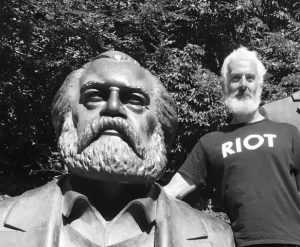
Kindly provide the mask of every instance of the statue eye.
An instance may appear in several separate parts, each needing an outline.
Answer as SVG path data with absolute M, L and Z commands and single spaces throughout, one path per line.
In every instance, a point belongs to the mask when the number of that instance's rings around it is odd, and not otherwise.
M 124 98 L 124 103 L 127 104 L 133 105 L 136 106 L 145 106 L 146 104 L 146 100 L 145 96 L 141 95 L 143 94 L 135 93 L 131 93 L 127 95 Z
M 95 89 L 90 89 L 92 90 L 87 90 L 84 94 L 85 100 L 87 103 L 90 102 L 100 102 L 105 100 L 105 96 L 103 92 L 100 91 Z
M 87 109 L 94 109 L 96 108 L 105 101 L 107 97 L 104 92 L 96 89 L 88 89 L 81 94 L 81 101 Z

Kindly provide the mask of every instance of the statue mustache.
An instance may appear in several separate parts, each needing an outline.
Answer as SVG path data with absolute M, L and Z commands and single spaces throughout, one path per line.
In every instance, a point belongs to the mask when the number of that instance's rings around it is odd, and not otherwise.
M 80 153 L 94 141 L 98 139 L 104 131 L 109 130 L 116 130 L 120 134 L 122 139 L 132 148 L 139 158 L 144 159 L 145 155 L 145 148 L 142 144 L 141 138 L 138 134 L 133 128 L 125 119 L 118 117 L 112 117 L 104 116 L 95 119 L 85 128 L 83 132 L 80 136 L 78 142 L 78 153 Z

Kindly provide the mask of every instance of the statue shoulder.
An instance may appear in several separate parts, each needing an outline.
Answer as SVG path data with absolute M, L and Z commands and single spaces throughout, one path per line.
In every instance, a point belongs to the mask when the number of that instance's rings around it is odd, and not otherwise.
M 44 224 L 48 224 L 49 220 L 52 216 L 51 214 L 57 211 L 61 206 L 61 200 L 62 196 L 60 188 L 57 184 L 57 180 L 53 180 L 45 185 L 32 190 L 27 191 L 20 195 L 21 196 L 14 197 L 0 201 L 0 231 L 1 235 L 0 238 L 5 238 L 5 234 L 9 231 L 9 234 L 20 234 L 21 232 L 25 232 L 29 229 L 38 227 Z
M 195 236 L 200 232 L 205 231 L 208 241 L 211 242 L 214 247 L 230 247 L 234 246 L 234 239 L 233 234 L 231 228 L 229 224 L 219 219 L 214 216 L 210 215 L 205 212 L 202 212 L 193 208 L 189 205 L 179 200 L 173 198 L 169 200 L 171 200 L 173 205 L 171 205 L 172 208 L 176 207 L 177 214 L 171 214 L 176 216 L 177 220 L 175 221 L 179 222 L 181 231 L 185 232 L 187 236 L 191 235 L 191 232 L 193 232 Z
M 11 197 L 0 201 L 0 230 L 2 225 L 3 226 L 4 221 L 7 215 L 11 208 L 15 203 L 18 199 L 20 197 Z
M 30 190 L 29 190 L 18 196 L 14 197 L 7 198 L 3 200 L 0 200 L 0 228 L 3 224 L 3 220 L 4 221 L 11 208 L 16 204 L 22 203 L 22 207 L 28 204 L 33 204 L 33 206 L 35 202 L 42 201 L 46 201 L 43 199 L 48 198 L 52 198 L 55 193 L 55 191 L 59 191 L 60 190 L 57 184 L 57 180 L 54 180 L 40 187 Z
M 267 103 L 260 107 L 268 111 L 271 110 L 278 110 L 278 106 L 280 110 L 283 107 L 294 104 L 294 103 L 298 104 L 296 101 L 295 103 L 292 96 L 290 96 L 288 97 L 274 101 Z

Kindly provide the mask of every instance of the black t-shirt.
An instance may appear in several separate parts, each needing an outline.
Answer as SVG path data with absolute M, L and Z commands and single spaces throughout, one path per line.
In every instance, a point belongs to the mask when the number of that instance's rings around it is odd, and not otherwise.
M 295 176 L 300 170 L 300 135 L 296 127 L 289 124 L 273 122 L 267 119 L 249 124 L 231 125 L 221 130 L 204 135 L 196 145 L 181 168 L 179 172 L 192 180 L 196 185 L 211 183 L 216 189 L 218 199 L 222 202 L 231 222 L 237 245 L 242 246 L 258 244 L 278 244 L 282 243 L 300 245 L 300 198 L 296 185 Z

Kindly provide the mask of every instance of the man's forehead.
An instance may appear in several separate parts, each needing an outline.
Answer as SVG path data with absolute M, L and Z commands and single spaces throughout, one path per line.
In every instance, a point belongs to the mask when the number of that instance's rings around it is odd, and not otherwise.
M 248 73 L 252 73 L 256 74 L 257 70 L 256 62 L 252 59 L 242 58 L 237 58 L 232 60 L 231 60 L 229 64 L 228 65 L 228 72 L 231 73 L 243 73 L 247 72 Z
M 110 85 L 117 84 L 121 84 L 128 87 L 140 88 L 149 92 L 153 91 L 154 85 L 156 83 L 154 75 L 153 76 L 139 65 L 128 61 L 119 61 L 112 59 L 106 58 L 102 58 L 91 62 L 88 67 L 84 71 L 80 81 L 81 86 L 90 82 Z

